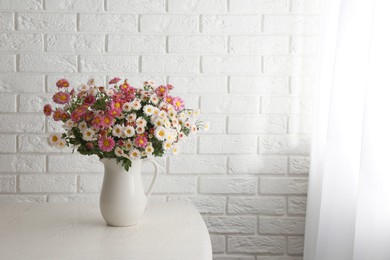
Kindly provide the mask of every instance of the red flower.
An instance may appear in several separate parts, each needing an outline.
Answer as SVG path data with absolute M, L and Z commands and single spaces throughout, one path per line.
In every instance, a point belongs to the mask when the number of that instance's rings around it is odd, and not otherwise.
M 56 82 L 56 86 L 59 88 L 65 88 L 69 87 L 70 84 L 69 84 L 68 80 L 64 79 L 61 79 Z
M 119 77 L 115 77 L 109 81 L 109 84 L 115 84 L 121 80 Z
M 46 116 L 50 116 L 51 115 L 53 111 L 51 106 L 50 104 L 46 104 L 44 107 L 43 111 Z
M 86 96 L 84 100 L 84 104 L 91 106 L 96 102 L 96 98 L 92 95 L 87 95 L 89 96 Z

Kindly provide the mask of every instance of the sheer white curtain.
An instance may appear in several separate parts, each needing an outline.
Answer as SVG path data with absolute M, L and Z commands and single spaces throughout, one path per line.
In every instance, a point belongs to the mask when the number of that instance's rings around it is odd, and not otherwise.
M 324 0 L 322 4 L 322 20 L 320 44 L 318 87 L 311 156 L 311 166 L 309 184 L 305 239 L 304 260 L 390 260 L 390 254 L 390 39 L 390 0 Z

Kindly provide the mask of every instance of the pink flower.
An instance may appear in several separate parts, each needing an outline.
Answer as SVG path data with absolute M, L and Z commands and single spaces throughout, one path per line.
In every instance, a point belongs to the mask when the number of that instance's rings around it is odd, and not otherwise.
M 109 84 L 115 84 L 121 80 L 119 77 L 115 77 L 109 81 Z
M 110 109 L 109 111 L 108 109 L 108 114 L 113 117 L 116 117 L 120 115 L 121 114 L 121 110 L 117 109 Z
M 93 118 L 93 119 L 91 123 L 93 127 L 98 128 L 102 125 L 103 118 L 101 117 L 103 116 L 97 115 Z
M 62 109 L 58 109 L 58 107 L 54 112 L 53 117 L 54 121 L 66 120 L 68 116 L 66 112 L 65 113 Z
M 96 98 L 92 95 L 87 95 L 89 96 L 86 96 L 84 100 L 84 104 L 91 106 L 96 102 Z
M 84 120 L 88 122 L 92 120 L 94 116 L 94 113 L 91 111 L 87 112 L 84 116 Z
M 122 110 L 122 106 L 124 102 L 121 101 L 123 100 L 118 99 L 110 103 L 110 107 L 111 109 Z
M 175 110 L 178 111 L 182 110 L 184 107 L 184 101 L 179 97 L 174 97 L 172 100 L 172 104 Z
M 114 122 L 113 117 L 109 115 L 103 115 L 105 116 L 101 117 L 101 123 L 100 125 L 104 127 L 108 127 L 107 128 L 111 126 L 112 126 L 112 125 Z
M 171 90 L 174 88 L 172 85 L 168 84 L 167 83 L 167 87 L 170 91 Z
M 46 116 L 50 116 L 51 115 L 53 111 L 51 106 L 50 104 L 46 104 L 44 107 L 43 111 Z
M 87 149 L 92 150 L 94 146 L 92 142 L 87 142 L 86 145 Z
M 170 103 L 168 104 L 172 104 L 173 99 L 172 96 L 168 95 L 165 97 L 165 102 Z
M 60 92 L 55 93 L 53 96 L 53 101 L 58 104 L 64 104 L 68 103 L 70 99 L 70 95 L 68 93 L 60 91 Z
M 82 116 L 82 114 L 77 112 L 76 110 L 71 113 L 71 117 L 72 121 L 77 123 L 78 122 L 81 120 Z
M 155 94 L 156 92 L 157 96 L 161 97 L 165 97 L 167 95 L 168 91 L 167 87 L 162 85 L 158 86 L 155 90 Z
M 56 86 L 59 88 L 65 88 L 69 87 L 70 84 L 69 84 L 68 80 L 64 79 L 60 79 L 56 82 Z
M 136 137 L 134 143 L 136 144 L 134 145 L 138 147 L 145 148 L 147 146 L 148 142 L 147 138 L 142 135 L 140 135 Z
M 126 92 L 132 87 L 126 82 L 121 85 L 120 86 L 120 90 L 124 92 Z
M 107 152 L 111 151 L 114 147 L 115 146 L 115 142 L 113 138 L 110 137 L 106 138 L 102 137 L 104 138 L 99 139 L 98 143 L 99 147 L 102 151 Z

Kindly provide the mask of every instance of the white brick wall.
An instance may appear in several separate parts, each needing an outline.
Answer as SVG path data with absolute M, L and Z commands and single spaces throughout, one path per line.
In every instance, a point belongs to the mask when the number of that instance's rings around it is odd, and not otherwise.
M 158 201 L 192 201 L 204 217 L 210 231 L 215 260 L 301 260 L 303 248 L 303 228 L 306 205 L 307 176 L 309 169 L 310 124 L 311 98 L 314 83 L 317 43 L 319 0 L 37 0 L 0 0 L 0 202 L 31 202 L 35 203 L 97 201 L 102 180 L 102 166 L 96 158 L 70 154 L 72 149 L 57 150 L 46 144 L 48 133 L 60 130 L 59 124 L 45 119 L 41 112 L 43 104 L 50 101 L 57 79 L 65 77 L 76 86 L 93 76 L 98 84 L 104 84 L 114 76 L 127 77 L 133 85 L 139 86 L 144 80 L 151 79 L 158 84 L 167 82 L 175 86 L 174 92 L 183 96 L 189 106 L 201 108 L 205 121 L 211 121 L 212 129 L 206 134 L 201 133 L 182 145 L 182 154 L 176 157 L 158 159 L 161 175 L 156 185 L 152 199 Z M 144 184 L 148 187 L 153 167 L 145 164 Z

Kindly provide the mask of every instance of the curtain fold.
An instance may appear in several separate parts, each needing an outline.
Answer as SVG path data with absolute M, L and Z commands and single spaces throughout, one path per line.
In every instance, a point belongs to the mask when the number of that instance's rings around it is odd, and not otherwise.
M 389 248 L 389 224 L 385 223 L 390 221 L 389 207 L 390 203 L 389 194 L 390 188 L 384 188 L 390 185 L 390 169 L 386 159 L 387 151 L 390 146 L 390 130 L 385 127 L 387 113 L 390 109 L 388 104 L 390 84 L 388 77 L 390 55 L 389 32 L 384 27 L 390 24 L 389 16 L 384 10 L 389 10 L 389 4 L 382 0 L 327 0 L 322 2 L 322 23 L 321 27 L 317 100 L 313 134 L 305 236 L 304 260 L 390 259 Z M 373 257 L 377 253 L 377 258 Z

